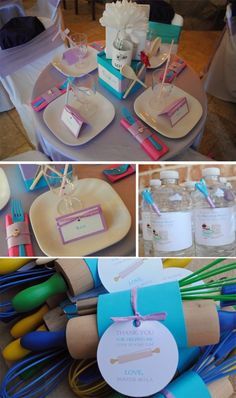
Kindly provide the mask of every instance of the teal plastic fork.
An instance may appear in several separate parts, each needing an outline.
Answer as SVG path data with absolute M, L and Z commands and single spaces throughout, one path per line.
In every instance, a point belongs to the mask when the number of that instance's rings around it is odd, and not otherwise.
M 24 220 L 24 213 L 21 202 L 20 200 L 13 199 L 11 203 L 11 210 L 12 218 L 13 222 L 23 222 Z M 26 252 L 25 247 L 22 243 L 22 245 L 19 245 L 19 256 L 22 257 L 26 256 Z

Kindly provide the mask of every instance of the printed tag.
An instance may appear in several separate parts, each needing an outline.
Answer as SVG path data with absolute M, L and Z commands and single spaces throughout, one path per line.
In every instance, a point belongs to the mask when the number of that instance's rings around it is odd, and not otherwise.
M 107 229 L 104 217 L 102 211 L 101 206 L 97 205 L 68 215 L 59 217 L 56 219 L 57 223 L 57 227 L 61 236 L 62 240 L 64 244 L 77 240 L 100 233 Z
M 172 127 L 177 124 L 177 122 L 181 120 L 185 115 L 189 113 L 189 108 L 188 103 L 186 97 L 183 97 L 176 100 L 170 104 L 164 109 L 162 111 L 158 116 L 164 116 L 169 119 Z
M 169 252 L 173 251 L 182 250 L 191 247 L 193 242 L 192 239 L 192 222 L 191 211 L 187 212 L 162 212 L 161 217 L 151 212 L 151 223 L 153 231 L 153 244 L 156 249 L 160 251 L 165 251 Z
M 124 290 L 128 290 L 135 287 L 143 287 L 149 285 L 157 284 L 160 278 L 159 274 L 162 272 L 163 267 L 161 259 L 157 258 L 153 259 L 149 258 L 137 259 L 139 258 L 133 258 L 129 259 L 125 258 L 115 258 L 111 259 L 98 259 L 98 272 L 102 283 L 106 289 L 110 292 L 112 292 Z
M 163 283 L 168 283 L 174 281 L 178 281 L 188 276 L 193 274 L 193 272 L 185 268 L 171 267 L 167 268 L 164 268 L 162 272 L 160 274 L 160 279 L 158 283 L 160 284 Z M 203 281 L 199 281 L 192 284 L 193 285 L 201 285 L 205 283 Z
M 68 105 L 66 105 L 63 110 L 61 117 L 61 119 L 63 122 L 73 134 L 77 138 L 79 134 L 82 126 L 85 121 L 76 109 Z
M 226 208 L 221 208 L 207 209 L 209 208 L 195 210 L 195 235 L 196 243 L 204 245 L 215 246 L 220 246 L 228 244 L 233 243 L 235 239 L 235 224 L 234 207 L 228 207 Z
M 147 321 L 141 322 L 140 326 L 136 327 L 133 322 L 128 321 L 113 324 L 105 331 L 99 343 L 97 354 L 97 359 L 99 368 L 102 375 L 108 384 L 114 389 L 122 394 L 134 397 L 140 397 L 149 396 L 158 392 L 164 388 L 172 379 L 176 371 L 178 363 L 178 350 L 176 342 L 173 336 L 167 328 L 161 323 L 157 321 Z

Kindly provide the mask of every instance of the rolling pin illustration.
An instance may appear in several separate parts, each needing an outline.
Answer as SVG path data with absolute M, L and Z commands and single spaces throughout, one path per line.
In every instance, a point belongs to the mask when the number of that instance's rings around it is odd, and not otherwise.
M 160 353 L 160 349 L 158 347 L 152 350 L 145 350 L 124 355 L 119 356 L 116 358 L 111 358 L 110 361 L 111 364 L 121 364 L 133 361 L 135 361 L 146 358 L 151 357 L 153 354 Z
M 17 312 L 25 312 L 33 310 L 46 302 L 51 297 L 57 294 L 69 291 L 72 296 L 76 296 L 87 291 L 100 284 L 100 281 L 97 274 L 97 260 L 91 259 L 92 260 L 72 259 L 59 259 L 55 261 L 55 267 L 57 271 L 54 275 L 45 282 L 26 289 L 18 293 L 12 300 L 12 305 Z
M 141 260 L 135 260 L 133 264 L 127 267 L 116 276 L 115 275 L 114 279 L 117 283 L 120 279 L 123 279 L 139 268 L 143 263 L 144 261 L 144 259 L 139 259 Z

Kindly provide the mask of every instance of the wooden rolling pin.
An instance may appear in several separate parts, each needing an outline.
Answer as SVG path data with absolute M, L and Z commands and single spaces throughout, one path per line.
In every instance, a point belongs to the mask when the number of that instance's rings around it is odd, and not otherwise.
M 211 384 L 207 385 L 209 392 L 210 393 L 212 398 L 230 398 L 231 396 L 234 392 L 233 387 L 229 379 L 228 378 L 224 378 L 219 380 L 218 380 Z
M 93 288 L 94 286 L 94 280 L 89 268 L 85 261 L 82 259 L 59 259 L 54 261 L 57 272 L 45 282 L 28 288 L 18 293 L 12 300 L 12 305 L 17 312 L 25 312 L 33 310 L 46 302 L 50 298 L 57 294 L 64 293 L 69 290 L 70 294 L 74 296 L 81 294 Z
M 196 346 L 203 346 L 218 343 L 220 338 L 220 325 L 218 313 L 214 301 L 210 300 L 198 300 L 200 301 L 183 302 L 183 309 L 189 347 Z M 91 358 L 95 357 L 99 340 L 96 315 L 94 314 L 70 319 L 67 324 L 66 333 L 67 346 L 71 356 L 76 359 Z M 82 340 L 83 344 L 77 344 Z

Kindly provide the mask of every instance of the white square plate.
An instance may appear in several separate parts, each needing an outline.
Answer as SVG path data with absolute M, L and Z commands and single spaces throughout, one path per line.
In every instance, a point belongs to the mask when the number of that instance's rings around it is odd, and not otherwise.
M 177 99 L 182 97 L 186 97 L 188 103 L 189 109 L 189 113 L 180 120 L 175 126 L 171 127 L 170 121 L 166 118 L 162 116 L 157 116 L 158 111 L 151 107 L 150 106 L 150 102 L 153 96 L 152 89 L 151 87 L 146 90 L 138 97 L 136 99 L 134 103 L 134 108 L 135 112 L 142 120 L 159 133 L 164 136 L 170 138 L 176 139 L 181 138 L 185 136 L 191 131 L 201 118 L 203 112 L 202 107 L 199 101 L 195 98 L 181 89 L 173 85 L 173 88 L 170 98 L 168 102 L 170 103 Z
M 59 232 L 56 225 L 56 219 L 59 215 L 57 212 L 57 203 L 62 199 L 50 191 L 38 196 L 31 206 L 29 214 L 33 231 L 39 246 L 46 255 L 51 257 L 84 256 L 89 255 L 105 248 L 121 240 L 128 232 L 131 226 L 131 217 L 129 212 L 123 201 L 112 187 L 106 182 L 100 179 L 86 178 L 79 180 L 75 183 L 77 188 L 76 192 L 78 196 L 82 201 L 85 208 L 98 204 L 101 206 L 108 229 L 102 233 L 79 240 L 63 245 Z
M 66 94 L 62 95 L 50 103 L 44 110 L 43 117 L 46 124 L 53 134 L 63 143 L 70 146 L 75 146 L 82 145 L 91 140 L 104 130 L 112 121 L 115 115 L 115 109 L 112 103 L 99 93 L 97 91 L 95 95 L 92 99 L 95 111 L 88 117 L 80 111 L 81 114 L 89 124 L 87 125 L 83 125 L 79 134 L 78 138 L 74 136 L 67 126 L 61 121 L 61 116 L 65 103 Z M 79 102 L 70 94 L 69 104 L 79 110 L 80 106 Z
M 64 53 L 58 54 L 54 57 L 52 61 L 52 65 L 60 72 L 64 75 L 68 77 L 79 77 L 80 75 L 87 74 L 91 72 L 97 68 L 97 55 L 98 51 L 91 47 L 88 47 L 87 53 L 82 63 L 77 63 L 73 65 L 68 65 L 62 58 Z

